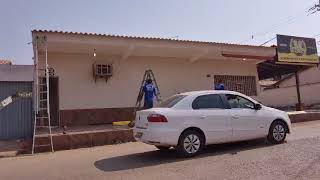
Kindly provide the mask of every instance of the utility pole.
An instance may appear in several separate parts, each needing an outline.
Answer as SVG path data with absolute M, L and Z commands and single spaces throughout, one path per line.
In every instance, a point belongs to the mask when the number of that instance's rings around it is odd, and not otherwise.
M 313 13 L 320 12 L 320 0 L 319 0 L 318 4 L 316 4 L 308 10 L 309 14 L 307 15 L 315 14 Z
M 298 75 L 299 71 L 298 68 L 295 73 L 296 87 L 297 93 L 298 103 L 296 105 L 296 110 L 299 111 L 303 110 L 303 106 L 301 100 L 300 88 L 299 73 Z

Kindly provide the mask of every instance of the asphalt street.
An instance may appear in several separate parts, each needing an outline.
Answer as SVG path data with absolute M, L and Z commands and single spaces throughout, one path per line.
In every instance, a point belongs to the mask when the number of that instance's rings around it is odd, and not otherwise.
M 294 124 L 293 133 L 289 135 L 286 143 L 278 145 L 272 145 L 268 144 L 263 140 L 258 140 L 220 145 L 214 145 L 207 147 L 201 155 L 197 157 L 189 159 L 177 158 L 174 151 L 166 153 L 161 153 L 152 146 L 139 143 L 130 143 L 72 150 L 41 154 L 34 156 L 25 156 L 0 159 L 0 179 L 6 180 L 37 179 L 46 179 L 50 180 L 57 179 L 105 179 L 109 180 L 118 179 L 137 179 L 141 180 L 162 179 L 240 179 L 320 179 L 320 121 L 313 121 L 304 123 Z

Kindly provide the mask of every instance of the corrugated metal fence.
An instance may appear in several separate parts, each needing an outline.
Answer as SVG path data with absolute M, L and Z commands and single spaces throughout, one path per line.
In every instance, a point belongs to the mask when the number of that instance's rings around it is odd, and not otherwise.
M 32 137 L 32 127 L 33 107 L 32 98 L 19 98 L 1 110 L 0 111 L 0 140 L 8 139 L 25 138 Z M 32 82 L 0 82 L 0 101 L 20 91 L 28 91 L 32 92 Z

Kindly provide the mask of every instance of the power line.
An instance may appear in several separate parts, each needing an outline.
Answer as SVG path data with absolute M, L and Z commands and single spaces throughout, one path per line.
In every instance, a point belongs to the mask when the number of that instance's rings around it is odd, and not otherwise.
M 312 11 L 311 15 L 312 14 L 313 14 L 318 11 L 320 11 L 320 0 L 319 0 L 319 4 L 315 4 L 312 8 L 307 9 L 309 10 L 306 9 L 309 14 L 306 15 L 309 16 L 310 14 L 310 11 Z M 266 44 L 272 41 L 273 40 L 277 38 L 275 37 L 273 37 L 273 38 L 267 41 L 260 45 L 261 46 Z M 299 18 L 297 17 L 295 18 L 293 18 L 287 22 L 293 23 L 292 22 L 291 20 L 293 20 Z M 316 38 L 314 37 L 320 36 L 320 34 L 317 34 L 312 37 Z M 318 41 L 318 45 L 319 43 L 320 41 Z
M 278 37 L 274 37 L 269 40 L 265 42 L 258 46 L 262 46 L 276 39 Z M 320 36 L 320 34 L 317 34 L 311 37 L 317 38 L 315 37 Z M 318 41 L 319 46 L 320 44 L 319 45 L 320 41 Z
M 317 12 L 320 12 L 320 0 L 319 1 L 317 5 L 316 3 L 313 7 L 309 8 L 308 13 L 309 13 L 308 16 Z
M 290 24 L 294 22 L 300 18 L 307 16 L 309 16 L 309 14 L 308 14 L 311 8 L 307 7 L 303 12 L 299 13 L 294 16 L 290 16 L 288 17 L 283 21 L 279 23 L 273 25 L 268 29 L 264 31 L 257 33 L 251 35 L 250 38 L 244 40 L 239 43 L 244 43 L 249 41 L 255 38 L 255 37 L 264 36 L 269 33 L 281 27 L 282 26 Z M 319 12 L 320 10 L 320 0 L 319 1 L 319 5 L 313 5 L 315 6 L 319 6 Z
M 267 41 L 260 45 L 258 46 L 262 46 L 270 42 L 275 39 L 277 38 L 275 37 L 273 37 L 273 38 Z
M 304 16 L 300 16 L 306 13 L 304 12 L 302 13 L 300 13 L 295 16 L 291 16 L 287 17 L 284 21 L 282 21 L 279 23 L 273 25 L 269 28 L 265 30 L 251 35 L 250 38 L 249 38 L 245 40 L 240 42 L 240 43 L 244 43 L 249 41 L 255 38 L 260 36 L 264 36 L 269 33 L 281 27 L 282 26 L 290 24 L 296 21 L 297 20 L 299 19 L 297 18 L 301 18 Z
M 257 33 L 256 36 L 263 36 L 277 29 L 283 25 L 287 25 L 291 23 L 292 23 L 299 18 L 303 17 L 299 15 L 295 16 L 297 17 L 292 17 L 282 23 L 280 23 L 265 31 L 261 33 Z

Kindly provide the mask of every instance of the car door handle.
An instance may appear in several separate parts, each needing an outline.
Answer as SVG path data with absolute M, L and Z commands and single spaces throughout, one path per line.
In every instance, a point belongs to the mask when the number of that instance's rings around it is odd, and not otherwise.
M 208 116 L 202 116 L 199 118 L 204 119 Z
M 239 116 L 232 116 L 233 119 L 239 119 Z

